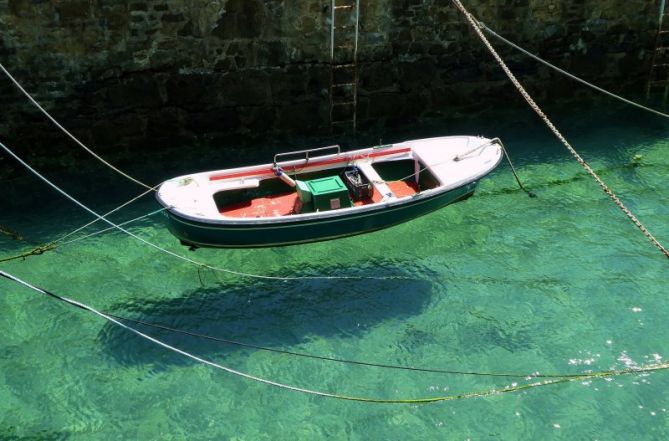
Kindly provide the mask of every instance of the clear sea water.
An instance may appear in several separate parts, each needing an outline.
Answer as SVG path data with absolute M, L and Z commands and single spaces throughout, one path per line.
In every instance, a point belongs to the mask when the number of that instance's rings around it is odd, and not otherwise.
M 533 373 L 574 373 L 640 366 L 669 358 L 669 261 L 641 235 L 530 112 L 516 109 L 512 115 L 472 119 L 464 123 L 386 131 L 384 143 L 421 136 L 467 133 L 503 137 L 522 178 L 539 197 L 533 200 L 517 189 L 507 165 L 501 164 L 471 199 L 392 229 L 336 241 L 273 249 L 187 251 L 167 232 L 159 215 L 132 225 L 131 231 L 166 248 L 222 268 L 272 276 L 356 276 L 400 279 L 262 281 L 205 272 L 156 251 L 113 231 L 27 260 L 0 264 L 0 268 L 44 288 L 116 314 L 214 336 L 280 349 L 369 362 L 468 371 Z M 0 440 L 428 440 L 660 440 L 669 439 L 669 371 L 541 387 L 507 394 L 424 405 L 358 403 L 305 395 L 250 381 L 193 361 L 151 344 L 95 316 L 0 279 Z M 665 246 L 669 244 L 669 125 L 658 118 L 607 105 L 554 113 L 556 123 L 588 161 Z M 398 371 L 313 360 L 223 344 L 143 327 L 144 332 L 227 367 L 286 384 L 347 395 L 393 399 L 443 396 L 505 387 L 525 380 Z M 91 219 L 87 214 L 25 174 L 4 193 L 0 222 L 38 243 L 52 240 Z M 191 171 L 270 161 L 272 151 L 292 147 L 268 143 L 268 147 L 184 149 L 165 156 L 134 155 L 135 163 L 121 157 L 119 165 L 154 182 Z M 73 165 L 48 172 L 51 179 L 98 211 L 108 210 L 142 191 L 88 161 L 84 171 Z M 112 217 L 119 222 L 159 208 L 150 196 Z M 29 245 L 0 236 L 3 257 L 26 249 Z

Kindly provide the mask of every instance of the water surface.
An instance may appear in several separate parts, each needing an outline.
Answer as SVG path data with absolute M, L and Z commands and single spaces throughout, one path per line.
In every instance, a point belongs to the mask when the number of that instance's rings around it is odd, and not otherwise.
M 467 371 L 569 373 L 614 369 L 651 363 L 669 356 L 668 262 L 624 216 L 530 113 L 526 116 L 387 132 L 384 142 L 422 135 L 468 133 L 503 137 L 522 178 L 539 197 L 532 200 L 518 190 L 506 164 L 484 180 L 473 198 L 403 225 L 367 235 L 323 243 L 259 250 L 186 250 L 167 232 L 159 215 L 131 225 L 135 233 L 170 250 L 230 270 L 275 276 L 341 276 L 378 278 L 276 281 L 237 277 L 202 270 L 162 254 L 118 232 L 106 233 L 27 260 L 0 264 L 0 268 L 50 290 L 110 312 L 173 327 L 274 348 L 363 361 Z M 0 281 L 0 439 L 141 440 L 448 439 L 576 439 L 593 440 L 668 439 L 669 372 L 551 386 L 510 394 L 427 405 L 364 404 L 305 395 L 246 380 L 164 350 L 94 316 L 5 281 Z M 665 245 L 669 244 L 669 130 L 663 121 L 622 110 L 557 114 L 556 122 L 588 161 Z M 223 344 L 143 327 L 143 331 L 225 366 L 278 382 L 347 395 L 394 399 L 442 396 L 503 387 L 523 380 L 396 371 L 318 361 Z M 37 243 L 53 240 L 91 219 L 87 214 L 25 174 L 16 193 L 3 195 L 11 209 L 2 211 L 1 222 Z M 142 191 L 100 169 L 78 174 L 55 170 L 48 176 L 98 211 L 105 211 Z M 132 171 L 144 176 L 164 178 L 209 166 L 225 167 L 226 147 L 216 147 L 209 158 L 191 154 L 164 157 L 158 164 L 152 155 L 140 156 Z M 267 162 L 272 146 L 227 153 L 237 163 Z M 150 196 L 112 217 L 119 223 L 159 208 Z M 3 256 L 23 251 L 30 246 L 0 235 Z M 103 175 L 119 184 L 102 190 L 95 183 Z

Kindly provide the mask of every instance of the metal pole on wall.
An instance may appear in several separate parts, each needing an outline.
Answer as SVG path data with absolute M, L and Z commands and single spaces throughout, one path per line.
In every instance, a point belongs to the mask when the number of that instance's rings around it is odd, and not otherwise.
M 665 10 L 666 0 L 661 0 L 660 5 L 659 25 L 661 26 L 662 24 Z

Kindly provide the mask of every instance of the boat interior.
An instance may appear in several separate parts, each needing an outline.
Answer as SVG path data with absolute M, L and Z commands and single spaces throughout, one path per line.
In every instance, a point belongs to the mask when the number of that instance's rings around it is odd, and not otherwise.
M 365 162 L 355 162 L 344 167 L 340 166 L 317 171 L 301 172 L 287 172 L 288 179 L 280 175 L 262 179 L 250 188 L 233 188 L 215 192 L 213 196 L 219 213 L 227 217 L 246 218 L 273 217 L 367 205 L 378 203 L 388 197 L 400 198 L 417 194 L 425 190 L 439 186 L 439 182 L 419 159 L 392 159 L 383 161 Z

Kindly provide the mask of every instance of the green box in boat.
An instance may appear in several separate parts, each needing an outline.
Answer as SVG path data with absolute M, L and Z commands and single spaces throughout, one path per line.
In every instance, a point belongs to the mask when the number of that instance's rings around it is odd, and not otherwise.
M 312 197 L 313 207 L 314 211 L 324 211 L 341 208 L 351 207 L 352 205 L 349 195 L 348 189 L 338 175 L 329 177 L 306 181 L 308 187 Z

